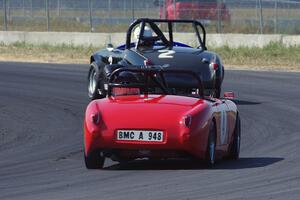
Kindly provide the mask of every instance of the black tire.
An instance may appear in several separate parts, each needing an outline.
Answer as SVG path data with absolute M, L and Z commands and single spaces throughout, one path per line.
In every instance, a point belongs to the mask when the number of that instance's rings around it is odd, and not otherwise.
M 96 151 L 92 152 L 87 155 L 84 152 L 84 156 L 85 164 L 87 169 L 102 169 L 104 164 L 105 158 L 101 152 L 102 151 Z
M 216 128 L 214 123 L 213 121 L 210 127 L 208 138 L 207 148 L 206 159 L 206 163 L 209 168 L 211 168 L 215 165 L 216 159 Z
M 221 96 L 221 86 L 218 86 L 215 91 L 214 95 L 212 95 L 216 98 L 220 98 Z
M 222 97 L 221 96 L 221 92 L 222 90 L 221 88 L 224 77 L 224 72 L 225 74 L 224 69 L 222 66 L 222 76 L 217 82 L 216 80 L 216 85 L 215 92 L 213 96 L 213 97 L 218 98 Z
M 235 128 L 234 132 L 233 141 L 231 146 L 229 158 L 234 160 L 238 160 L 239 159 L 240 149 L 241 133 L 241 124 L 239 115 L 237 115 Z
M 88 95 L 91 100 L 105 98 L 107 94 L 107 92 L 104 88 L 104 78 L 103 73 L 100 72 L 99 68 L 95 62 L 92 62 L 90 66 L 89 72 L 88 75 Z

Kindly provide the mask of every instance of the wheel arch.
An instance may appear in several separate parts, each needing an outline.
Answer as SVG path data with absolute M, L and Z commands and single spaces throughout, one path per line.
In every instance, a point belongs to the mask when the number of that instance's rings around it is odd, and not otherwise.
M 90 59 L 90 64 L 95 61 L 95 60 L 94 56 L 91 56 Z
M 104 60 L 103 56 L 102 56 L 98 54 L 95 54 L 91 56 L 90 59 L 90 64 L 94 62 L 95 63 L 96 63 L 99 68 L 100 71 L 100 67 L 104 67 L 106 64 L 104 61 Z

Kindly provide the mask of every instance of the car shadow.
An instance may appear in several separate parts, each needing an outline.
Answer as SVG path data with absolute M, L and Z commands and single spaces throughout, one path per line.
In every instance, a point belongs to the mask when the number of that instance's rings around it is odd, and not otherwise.
M 262 104 L 262 102 L 257 102 L 253 101 L 241 100 L 236 99 L 232 100 L 235 104 L 240 105 L 255 105 Z
M 216 165 L 215 169 L 239 169 L 256 168 L 265 167 L 281 161 L 285 159 L 284 158 L 278 157 L 246 157 L 242 158 L 239 158 L 241 159 L 235 161 L 233 160 L 227 160 L 223 161 Z
M 281 161 L 285 158 L 273 157 L 244 157 L 237 160 L 223 160 L 219 162 L 212 168 L 208 168 L 205 163 L 196 161 L 191 159 L 189 160 L 184 159 L 178 160 L 136 160 L 120 164 L 116 164 L 103 168 L 105 170 L 192 170 L 207 169 L 214 170 L 218 169 L 231 170 L 237 169 L 258 168 L 268 166 Z

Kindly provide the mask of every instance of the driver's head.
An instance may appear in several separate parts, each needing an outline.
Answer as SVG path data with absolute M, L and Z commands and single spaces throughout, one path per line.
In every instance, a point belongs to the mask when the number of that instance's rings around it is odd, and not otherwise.
M 144 32 L 143 35 L 144 41 L 141 37 L 140 41 L 140 45 L 143 46 L 147 47 L 151 47 L 153 46 L 153 42 L 151 40 L 147 40 L 147 38 L 151 39 L 153 35 L 152 29 L 147 26 L 145 26 L 144 28 Z M 134 36 L 137 43 L 140 37 L 140 34 L 141 30 L 140 26 L 136 28 L 135 28 L 134 32 Z

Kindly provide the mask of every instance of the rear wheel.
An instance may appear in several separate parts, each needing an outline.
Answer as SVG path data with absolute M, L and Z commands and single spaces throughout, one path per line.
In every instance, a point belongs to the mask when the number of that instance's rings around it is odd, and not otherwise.
M 213 96 L 216 98 L 220 98 L 221 94 L 221 86 L 218 86 L 215 90 L 215 92 Z
M 234 136 L 230 151 L 230 159 L 234 159 L 235 160 L 239 159 L 240 148 L 241 134 L 241 126 L 240 119 L 239 115 L 237 115 L 235 128 L 234 132 Z
M 85 164 L 87 169 L 102 169 L 104 164 L 105 158 L 102 152 L 100 151 L 96 151 L 92 152 L 87 155 L 84 152 L 84 156 Z
M 106 97 L 106 92 L 104 88 L 104 79 L 100 72 L 100 71 L 96 63 L 95 62 L 91 63 L 91 64 L 88 76 L 88 95 L 91 100 L 98 99 Z
M 215 91 L 213 97 L 218 98 L 222 97 L 221 96 L 221 90 L 222 84 L 224 77 L 224 68 L 222 65 L 222 78 L 221 76 L 217 82 L 216 80 L 216 86 Z
M 215 125 L 212 121 L 212 123 L 210 127 L 208 138 L 207 149 L 206 158 L 206 162 L 208 166 L 209 167 L 213 167 L 216 161 L 216 130 Z

